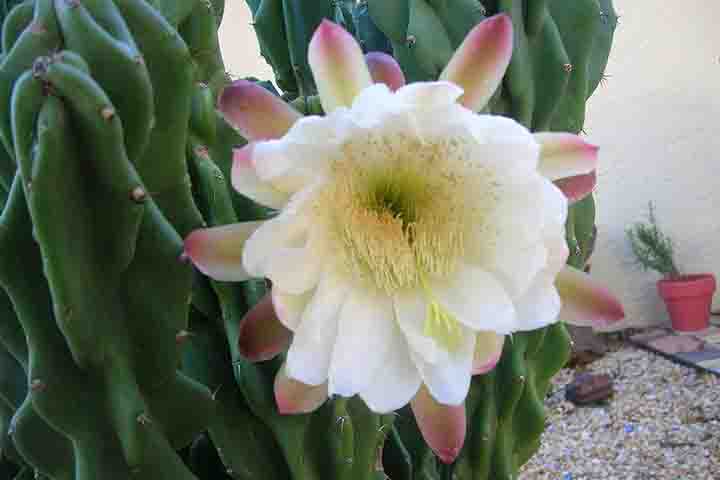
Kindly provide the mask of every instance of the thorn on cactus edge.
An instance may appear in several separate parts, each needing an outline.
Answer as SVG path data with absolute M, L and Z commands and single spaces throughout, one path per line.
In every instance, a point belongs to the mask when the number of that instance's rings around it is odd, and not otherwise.
M 149 415 L 145 413 L 140 413 L 142 414 L 138 415 L 136 419 L 139 424 L 144 426 L 148 425 L 152 423 L 152 421 Z
M 38 57 L 33 64 L 32 69 L 32 73 L 35 78 L 43 78 L 47 71 L 48 67 L 53 60 L 49 57 L 45 56 L 43 57 Z
M 210 158 L 209 151 L 208 147 L 207 147 L 203 145 L 202 145 L 195 147 L 194 152 L 200 159 L 205 160 L 209 160 Z
M 30 32 L 37 35 L 42 35 L 46 33 L 47 33 L 47 29 L 43 23 L 39 21 L 33 21 L 30 25 Z
M 139 186 L 133 189 L 131 193 L 131 197 L 134 202 L 139 203 L 144 203 L 147 198 L 147 194 L 145 190 L 141 187 Z
M 180 330 L 176 335 L 176 342 L 179 346 L 180 345 L 184 344 L 187 340 L 192 335 L 190 331 L 184 330 Z
M 30 384 L 30 389 L 32 392 L 39 393 L 44 392 L 47 387 L 47 386 L 42 380 L 38 379 L 34 379 Z
M 115 115 L 115 110 L 111 107 L 107 106 L 103 108 L 102 107 L 101 114 L 102 118 L 106 121 L 110 121 Z
M 573 65 L 569 63 L 565 63 L 567 64 L 563 64 L 563 69 L 566 71 L 564 72 L 571 73 L 573 70 Z

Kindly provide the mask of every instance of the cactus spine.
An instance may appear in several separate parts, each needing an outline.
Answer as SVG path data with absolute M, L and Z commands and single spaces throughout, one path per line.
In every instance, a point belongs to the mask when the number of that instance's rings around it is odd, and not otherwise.
M 266 291 L 262 280 L 235 284 L 210 281 L 196 273 L 181 257 L 182 239 L 193 228 L 267 217 L 269 211 L 234 193 L 228 184 L 233 147 L 245 142 L 215 111 L 217 95 L 227 81 L 216 34 L 225 4 L 219 0 L 27 0 L 0 2 L 3 22 L 0 63 L 0 432 L 0 474 L 61 480 L 120 479 L 382 479 L 444 478 L 447 474 L 422 440 L 408 412 L 385 416 L 373 414 L 358 400 L 332 400 L 313 415 L 282 417 L 273 406 L 272 380 L 280 362 L 248 363 L 238 351 L 238 328 L 244 314 Z M 322 18 L 334 19 L 356 35 L 366 50 L 392 51 L 411 80 L 434 79 L 467 32 L 484 17 L 503 10 L 512 16 L 518 37 L 512 66 L 490 110 L 511 115 L 532 129 L 581 130 L 585 102 L 602 78 L 616 20 L 610 0 L 487 1 L 482 4 L 474 0 L 332 1 L 248 0 L 263 54 L 273 68 L 284 96 L 309 113 L 320 113 L 306 57 L 309 37 Z M 467 405 L 471 428 L 465 449 L 454 468 L 456 479 L 515 478 L 519 466 L 536 451 L 544 424 L 542 402 L 550 379 L 566 360 L 570 344 L 562 324 L 518 335 L 507 341 L 501 362 L 495 372 L 475 378 Z M 576 266 L 586 261 L 592 199 L 575 208 L 568 227 L 569 243 L 577 245 Z

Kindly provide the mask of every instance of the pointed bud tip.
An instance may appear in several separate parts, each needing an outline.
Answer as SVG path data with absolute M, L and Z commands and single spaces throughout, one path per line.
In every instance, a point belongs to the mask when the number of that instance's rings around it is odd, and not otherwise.
M 592 326 L 598 328 L 606 328 L 615 324 L 625 318 L 624 307 L 618 298 L 607 288 L 591 280 L 588 274 L 568 266 L 559 273 L 556 282 L 556 286 L 564 304 L 560 315 L 567 323 L 580 326 Z
M 278 413 L 282 415 L 295 415 L 303 412 L 299 412 L 295 410 L 295 406 L 287 402 L 285 402 L 282 396 L 276 393 L 275 397 Z
M 197 250 L 198 244 L 202 239 L 201 236 L 201 230 L 198 229 L 190 232 L 184 241 L 183 250 L 181 254 L 181 260 L 192 260 L 194 252 Z
M 373 81 L 377 83 L 385 83 L 393 92 L 405 85 L 406 81 L 403 71 L 394 57 L 383 52 L 370 52 L 364 56 Z
M 554 181 L 554 184 L 561 190 L 568 200 L 570 205 L 583 199 L 594 191 L 597 185 L 597 178 L 596 171 L 592 171 L 591 173 L 562 178 Z
M 600 148 L 600 146 L 587 142 L 581 138 L 580 140 L 581 144 L 579 146 L 579 150 L 584 150 L 585 154 L 592 158 L 597 159 Z
M 624 307 L 616 301 L 611 305 L 607 305 L 605 310 L 591 319 L 591 326 L 595 328 L 603 329 L 614 326 L 617 323 L 622 321 L 625 317 Z M 583 323 L 578 323 L 578 325 L 583 326 Z M 567 323 L 573 324 L 573 322 L 569 322 Z
M 324 18 L 319 25 L 315 31 L 311 40 L 311 42 L 316 40 L 323 41 L 330 41 L 334 40 L 334 37 L 338 35 L 350 35 L 341 26 L 334 22 L 326 18 Z
M 246 169 L 255 167 L 254 156 L 252 155 L 254 147 L 254 143 L 251 142 L 242 147 L 233 149 L 233 168 L 241 168 Z
M 492 42 L 498 51 L 502 51 L 505 55 L 509 55 L 512 50 L 514 37 L 513 36 L 513 24 L 510 16 L 506 13 L 502 13 L 489 18 L 481 22 L 468 34 L 469 46 L 473 47 L 478 50 L 486 50 Z
M 458 456 L 460 452 L 460 447 L 455 447 L 453 448 L 446 448 L 441 450 L 435 451 L 438 458 L 445 464 L 451 464 L 455 461 Z
M 239 79 L 233 82 L 222 90 L 218 100 L 218 107 L 221 111 L 225 111 L 230 105 L 237 101 L 238 98 L 242 98 L 247 91 L 252 89 L 255 85 L 251 81 Z
M 460 405 L 451 406 L 438 403 L 430 394 L 426 386 L 422 386 L 411 402 L 411 408 L 421 433 L 427 444 L 443 463 L 449 464 L 454 462 L 463 446 L 466 437 L 467 423 L 465 407 L 464 403 Z
M 488 25 L 499 30 L 504 33 L 507 31 L 512 31 L 513 27 L 511 16 L 507 12 L 503 12 L 488 18 L 486 21 Z
M 366 64 L 362 50 L 355 38 L 341 26 L 328 20 L 324 20 L 316 29 L 308 46 L 307 55 L 308 63 L 312 71 L 323 108 L 327 114 L 340 107 L 349 107 L 360 92 L 372 84 L 372 80 Z
M 262 362 L 272 359 L 289 347 L 293 333 L 285 327 L 279 320 L 275 312 L 271 294 L 267 294 L 260 301 L 251 308 L 241 321 L 238 332 L 238 351 L 251 362 Z
M 600 147 L 587 141 L 578 135 L 564 132 L 542 132 L 534 134 L 535 139 L 541 147 L 539 170 L 542 174 L 551 180 L 555 180 L 588 174 L 597 168 Z
M 476 365 L 473 365 L 472 371 L 472 375 L 482 375 L 487 373 L 493 370 L 499 361 L 501 357 L 502 351 L 494 355 L 491 359 L 484 363 Z
M 327 385 L 315 386 L 306 385 L 285 376 L 281 369 L 276 376 L 274 390 L 275 401 L 278 412 L 282 415 L 294 415 L 310 413 L 314 411 L 322 405 L 328 399 L 327 390 Z
M 608 303 L 608 306 L 606 316 L 605 316 L 607 324 L 611 324 L 619 321 L 625 319 L 625 311 L 623 306 L 617 298 L 613 296 L 612 301 Z
M 443 71 L 440 78 L 455 83 L 463 88 L 464 93 L 459 102 L 468 108 L 477 111 L 481 110 L 487 103 L 499 86 L 512 58 L 514 37 L 513 32 L 513 25 L 509 16 L 505 14 L 499 14 L 484 20 L 475 26 L 468 34 Z
M 261 350 L 252 345 L 241 337 L 238 341 L 238 350 L 240 354 L 253 364 L 270 360 L 276 356 L 277 352 L 270 350 Z
M 237 129 L 246 138 L 252 140 L 261 140 L 281 138 L 301 116 L 298 112 L 280 98 L 259 84 L 246 80 L 238 80 L 223 89 L 218 101 L 218 107 L 227 121 Z

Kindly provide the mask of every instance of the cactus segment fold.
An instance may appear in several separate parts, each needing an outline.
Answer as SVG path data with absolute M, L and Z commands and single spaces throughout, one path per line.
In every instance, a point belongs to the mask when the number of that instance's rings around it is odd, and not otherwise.
M 155 117 L 149 143 L 142 157 L 133 160 L 139 173 L 157 205 L 182 237 L 203 223 L 192 198 L 185 156 L 185 147 L 191 104 L 191 94 L 193 86 L 193 71 L 189 49 L 176 30 L 143 0 L 117 0 L 118 7 L 123 14 L 144 58 L 154 87 Z
M 65 47 L 80 55 L 88 64 L 91 73 L 104 88 L 110 99 L 117 109 L 117 113 L 123 120 L 123 130 L 128 158 L 133 159 L 138 158 L 147 146 L 154 118 L 153 89 L 144 59 L 134 43 L 124 22 L 118 22 L 122 30 L 121 38 L 115 38 L 106 30 L 102 28 L 83 4 L 69 4 L 64 0 L 55 0 L 57 15 L 65 42 Z M 120 16 L 117 11 L 114 16 Z
M 4 289 L 0 288 L 0 320 L 0 345 L 21 365 L 24 370 L 27 370 L 28 354 L 27 341 L 24 333 L 15 313 L 14 307 L 9 297 Z
M 17 4 L 7 15 L 3 23 L 2 30 L 2 51 L 5 53 L 9 52 L 12 47 L 25 29 L 26 29 L 33 20 L 34 10 L 33 2 L 27 1 Z
M 62 41 L 54 8 L 53 0 L 37 0 L 35 3 L 33 21 L 25 29 L 9 51 L 7 51 L 0 64 L 0 100 L 4 105 L 9 106 L 14 83 L 23 72 L 32 67 L 36 58 L 40 56 L 49 55 L 59 49 Z M 12 131 L 10 120 L 10 108 L 5 108 L 0 114 L 0 139 L 8 152 L 13 152 Z

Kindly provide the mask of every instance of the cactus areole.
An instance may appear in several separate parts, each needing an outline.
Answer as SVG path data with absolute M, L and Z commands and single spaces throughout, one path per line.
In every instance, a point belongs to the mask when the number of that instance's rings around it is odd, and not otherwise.
M 186 241 L 186 252 L 200 269 L 215 279 L 242 281 L 250 276 L 270 278 L 275 316 L 264 319 L 267 328 L 278 332 L 277 345 L 285 345 L 283 330 L 269 324 L 279 322 L 294 335 L 276 385 L 276 399 L 282 412 L 310 410 L 297 388 L 302 384 L 317 408 L 328 395 L 360 396 L 373 411 L 386 414 L 411 402 L 421 430 L 442 461 L 453 462 L 463 444 L 465 421 L 456 422 L 473 374 L 488 372 L 500 358 L 504 335 L 541 328 L 557 321 L 564 303 L 568 306 L 564 320 L 573 323 L 573 312 L 592 310 L 597 317 L 610 321 L 622 318 L 622 309 L 603 289 L 589 285 L 586 277 L 565 267 L 568 254 L 564 231 L 569 200 L 552 181 L 591 174 L 596 166 L 597 148 L 570 134 L 531 134 L 525 127 L 506 117 L 478 114 L 498 86 L 511 57 L 513 32 L 509 16 L 499 15 L 483 21 L 471 31 L 437 82 L 414 82 L 392 91 L 385 83 L 374 83 L 361 49 L 350 34 L 328 20 L 322 22 L 310 43 L 308 57 L 326 116 L 301 117 L 275 97 L 258 92 L 259 86 L 240 82 L 225 91 L 221 103 L 228 119 L 255 141 L 234 153 L 233 184 L 240 193 L 279 211 L 265 223 L 240 224 L 196 231 Z M 254 106 L 265 120 L 254 122 Z M 264 344 L 254 346 L 266 354 L 271 348 Z M 449 436 L 446 427 L 457 424 Z M 437 422 L 438 413 L 449 421 Z M 291 383 L 293 396 L 285 391 Z

